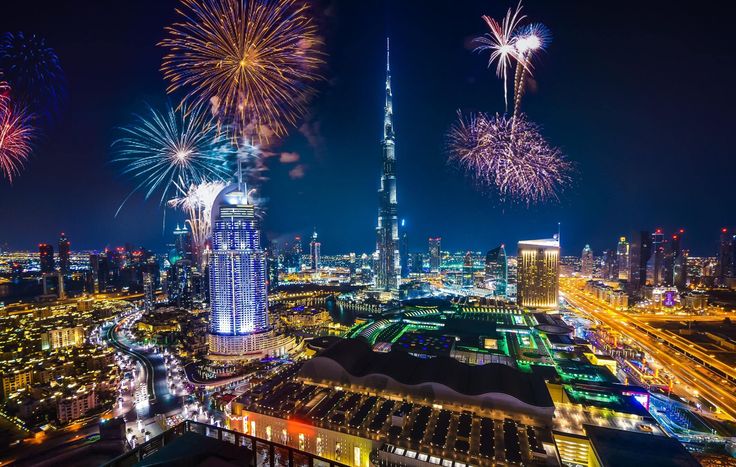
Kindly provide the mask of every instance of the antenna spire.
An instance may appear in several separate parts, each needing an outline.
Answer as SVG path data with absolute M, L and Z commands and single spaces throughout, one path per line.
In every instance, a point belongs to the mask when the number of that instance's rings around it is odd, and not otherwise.
M 390 73 L 390 41 L 388 36 L 386 39 L 386 71 Z

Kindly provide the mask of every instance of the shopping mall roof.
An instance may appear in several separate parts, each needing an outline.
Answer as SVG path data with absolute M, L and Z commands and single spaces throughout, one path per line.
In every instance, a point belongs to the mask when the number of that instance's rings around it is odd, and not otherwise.
M 514 409 L 525 412 L 551 416 L 554 406 L 543 379 L 536 375 L 522 372 L 503 364 L 467 365 L 448 357 L 425 359 L 416 358 L 405 352 L 376 353 L 372 351 L 370 345 L 360 339 L 347 339 L 338 343 L 304 364 L 299 376 L 315 381 L 330 381 L 338 384 L 353 385 L 422 398 L 431 397 L 439 402 L 469 404 L 481 407 Z

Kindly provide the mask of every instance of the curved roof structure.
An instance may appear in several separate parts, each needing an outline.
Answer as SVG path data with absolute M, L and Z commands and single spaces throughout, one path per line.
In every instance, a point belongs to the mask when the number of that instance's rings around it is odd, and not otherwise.
M 537 375 L 526 373 L 502 364 L 467 365 L 448 357 L 440 357 L 429 359 L 420 359 L 403 352 L 375 353 L 365 341 L 357 339 L 345 339 L 304 364 L 299 376 L 315 381 L 326 381 L 342 385 L 351 385 L 439 402 L 467 404 L 490 409 L 508 409 L 552 417 L 554 406 L 544 381 Z

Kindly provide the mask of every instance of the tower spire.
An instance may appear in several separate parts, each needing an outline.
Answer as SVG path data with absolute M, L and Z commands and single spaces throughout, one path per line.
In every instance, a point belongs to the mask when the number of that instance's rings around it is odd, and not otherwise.
M 386 47 L 386 85 L 385 93 L 386 91 L 384 113 L 384 141 L 394 139 L 392 116 L 392 93 L 391 86 L 390 63 L 390 58 L 389 39 L 387 36 Z
M 387 76 L 390 76 L 390 62 L 389 58 L 390 44 L 389 40 L 390 41 L 389 37 L 387 37 L 386 42 L 386 66 Z

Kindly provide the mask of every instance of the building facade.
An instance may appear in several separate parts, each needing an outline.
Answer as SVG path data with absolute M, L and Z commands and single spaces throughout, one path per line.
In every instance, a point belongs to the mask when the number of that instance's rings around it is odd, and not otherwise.
M 558 306 L 559 284 L 559 257 L 560 249 L 558 239 L 543 239 L 539 240 L 520 241 L 518 245 L 517 268 L 517 302 L 521 307 L 542 308 L 553 308 Z
M 630 270 L 628 282 L 629 293 L 635 294 L 646 284 L 647 270 L 647 264 L 652 254 L 652 237 L 650 231 L 640 231 L 631 236 L 630 251 Z
M 594 258 L 592 249 L 590 247 L 587 243 L 582 251 L 581 258 L 581 276 L 588 278 L 593 278 L 594 262 Z
M 428 242 L 429 244 L 429 266 L 430 272 L 435 273 L 440 272 L 441 266 L 441 237 L 430 237 Z
M 618 262 L 618 280 L 628 280 L 630 275 L 630 247 L 629 243 L 626 238 L 622 236 L 619 240 L 617 247 L 616 254 Z
M 213 207 L 212 238 L 212 251 L 210 259 L 210 278 L 211 310 L 210 333 L 220 338 L 212 340 L 218 343 L 226 342 L 231 338 L 240 341 L 239 336 L 245 336 L 269 330 L 267 303 L 265 254 L 261 248 L 260 233 L 255 213 L 255 206 L 249 202 L 245 188 L 234 185 L 230 185 L 221 192 Z M 229 354 L 238 349 L 240 345 L 235 345 L 231 348 L 210 348 L 211 352 Z
M 82 326 L 53 329 L 41 334 L 42 350 L 50 350 L 72 346 L 81 346 L 85 340 L 85 334 Z
M 320 269 L 321 263 L 321 244 L 318 239 L 318 233 L 314 229 L 312 236 L 309 246 L 310 246 L 310 267 L 312 271 L 316 271 Z
M 40 243 L 39 246 L 39 257 L 40 269 L 42 273 L 52 273 L 55 269 L 54 250 L 52 245 L 44 243 Z
M 485 279 L 486 287 L 493 290 L 495 296 L 504 297 L 507 295 L 508 274 L 508 265 L 505 247 L 502 243 L 500 246 L 491 250 L 486 254 L 485 263 Z
M 399 246 L 399 230 L 397 209 L 395 139 L 393 123 L 393 117 L 391 79 L 389 61 L 389 44 L 387 39 L 386 73 L 384 118 L 382 148 L 382 173 L 379 192 L 379 211 L 376 232 L 377 239 L 376 244 L 377 261 L 376 268 L 376 288 L 386 291 L 398 291 L 401 270 Z
M 58 244 L 59 269 L 62 274 L 67 274 L 70 269 L 70 242 L 64 233 L 61 233 Z
M 734 260 L 736 256 L 734 253 L 734 236 L 728 232 L 728 229 L 723 228 L 720 235 L 716 263 L 716 270 L 715 275 L 717 285 L 724 286 L 728 283 L 728 279 L 734 276 Z

